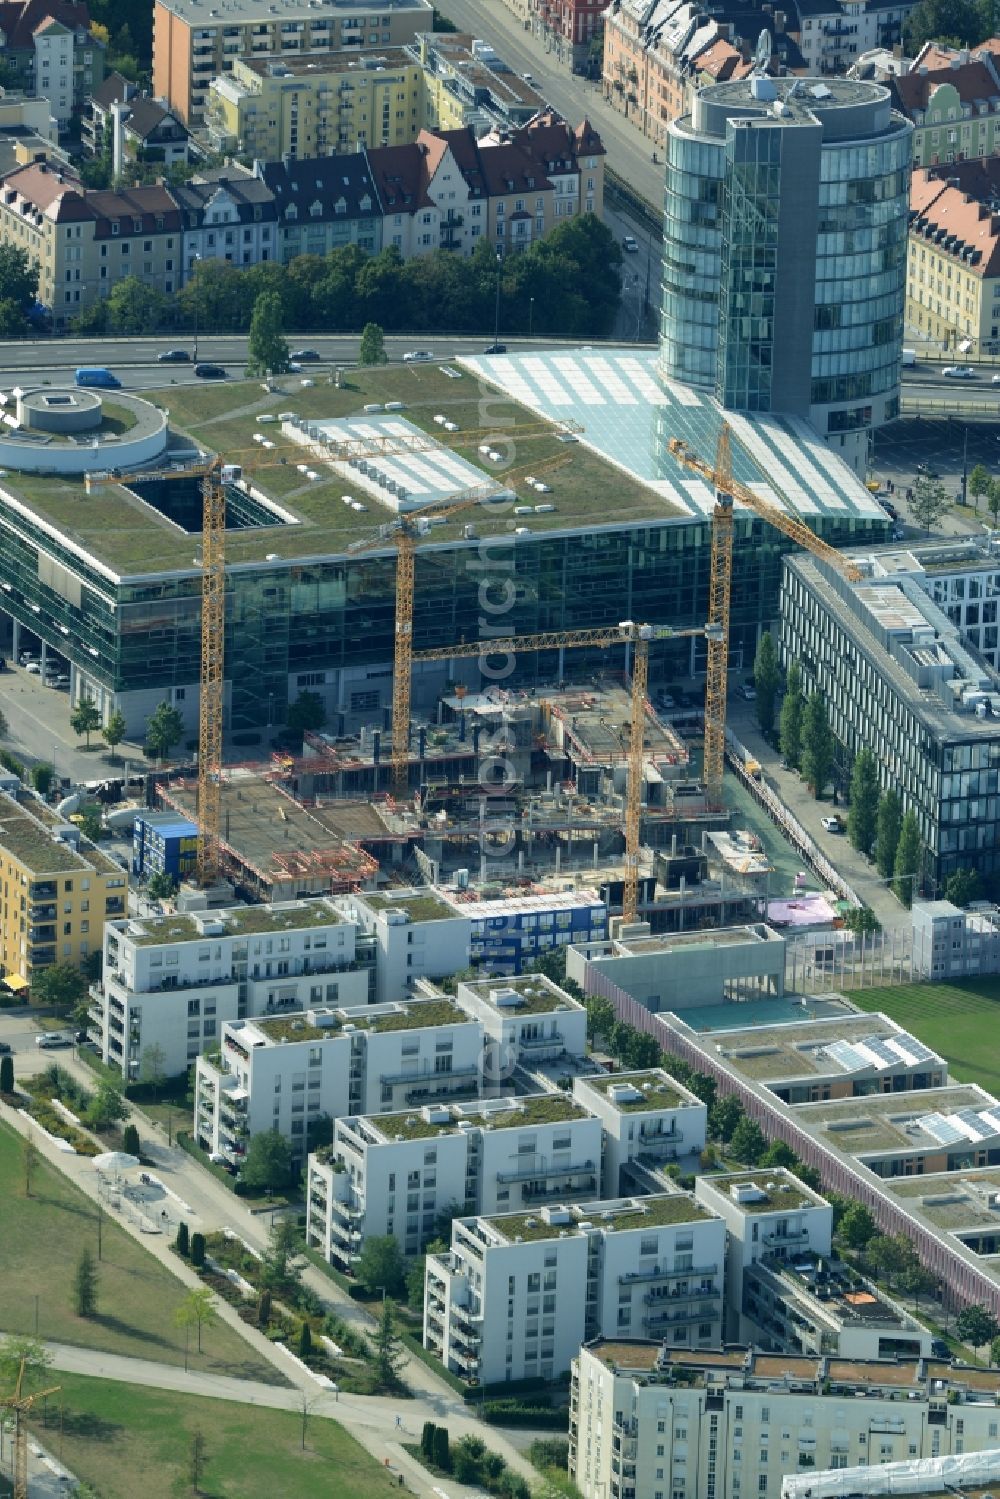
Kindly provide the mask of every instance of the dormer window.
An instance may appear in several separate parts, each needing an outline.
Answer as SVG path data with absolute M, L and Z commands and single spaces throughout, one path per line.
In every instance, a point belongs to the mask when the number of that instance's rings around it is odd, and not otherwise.
M 292 220 L 297 219 L 297 208 L 295 204 L 288 204 L 285 209 L 285 217 Z
M 322 205 L 320 201 L 316 199 L 309 208 L 310 215 L 314 218 L 321 216 L 322 212 Z
M 133 232 L 137 233 L 141 233 L 142 229 L 142 218 L 133 218 L 132 222 Z
M 111 227 L 113 236 L 116 236 L 120 234 L 120 226 L 117 221 L 113 222 Z
M 346 213 L 347 206 L 345 198 L 341 197 L 334 203 L 334 211 L 338 214 Z

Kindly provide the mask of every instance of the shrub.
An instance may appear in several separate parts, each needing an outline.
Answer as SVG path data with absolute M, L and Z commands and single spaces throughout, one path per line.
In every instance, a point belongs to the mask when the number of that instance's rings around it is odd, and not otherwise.
M 431 1461 L 433 1460 L 434 1438 L 436 1430 L 435 1423 L 428 1421 L 424 1422 L 421 1437 L 421 1449 L 425 1457 Z
M 5 1054 L 0 1061 L 0 1093 L 11 1094 L 14 1089 L 14 1070 L 13 1057 Z
M 445 1472 L 451 1472 L 451 1458 L 448 1429 L 444 1427 L 434 1427 L 433 1454 L 432 1460 L 436 1467 Z
M 312 1337 L 310 1325 L 307 1321 L 302 1321 L 298 1342 L 298 1354 L 301 1359 L 307 1360 L 312 1352 Z
M 266 1288 L 260 1292 L 257 1305 L 257 1320 L 260 1328 L 266 1330 L 271 1319 L 272 1311 L 271 1291 Z
M 187 1259 L 190 1250 L 188 1225 L 182 1220 L 178 1225 L 175 1243 L 176 1251 Z
M 190 1244 L 190 1257 L 192 1265 L 197 1269 L 202 1269 L 205 1264 L 205 1256 L 206 1248 L 204 1235 L 198 1231 L 191 1235 Z
M 125 1126 L 123 1133 L 122 1149 L 126 1153 L 139 1157 L 141 1152 L 140 1136 L 137 1128 L 132 1122 Z

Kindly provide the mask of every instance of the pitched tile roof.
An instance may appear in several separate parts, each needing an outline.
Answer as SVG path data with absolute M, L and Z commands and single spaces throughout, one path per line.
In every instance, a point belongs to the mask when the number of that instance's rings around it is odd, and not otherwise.
M 117 71 L 111 71 L 94 90 L 91 96 L 94 103 L 105 110 L 109 110 L 112 103 L 126 100 L 136 93 L 136 85 L 132 83 Z
M 893 77 L 890 86 L 900 108 L 908 115 L 925 110 L 937 89 L 943 85 L 950 84 L 955 88 L 962 102 L 968 104 L 1000 97 L 1000 83 L 989 59 L 973 59 L 955 66 L 949 63 L 919 71 L 917 62 L 909 72 Z
M 262 183 L 274 197 L 278 219 L 282 218 L 286 207 L 293 204 L 299 217 L 307 215 L 317 198 L 323 206 L 324 217 L 371 218 L 381 216 L 382 210 L 365 151 L 316 158 L 301 158 L 283 162 L 259 163 L 256 170 Z M 344 209 L 337 213 L 337 205 L 344 202 Z
M 416 142 L 407 145 L 370 148 L 367 153 L 371 173 L 385 213 L 415 212 L 420 209 L 431 208 L 435 206 L 427 191 L 429 181 L 424 153 Z
M 31 48 L 34 34 L 46 20 L 54 20 L 74 31 L 79 29 L 90 30 L 90 16 L 86 0 L 0 0 L 0 27 L 6 38 L 7 49 L 14 50 Z
M 90 220 L 96 217 L 92 207 L 86 201 L 81 182 L 73 173 L 43 162 L 35 162 L 10 171 L 0 182 L 0 191 L 5 195 L 12 191 L 55 222 Z
M 910 225 L 912 233 L 933 242 L 937 248 L 962 260 L 964 269 L 969 273 L 990 278 L 1000 275 L 1000 209 L 993 207 L 988 199 L 1000 193 L 1000 161 L 960 164 L 982 168 L 981 185 L 986 200 L 978 198 L 970 191 L 951 184 L 962 179 L 919 169 L 914 172 L 911 187 Z

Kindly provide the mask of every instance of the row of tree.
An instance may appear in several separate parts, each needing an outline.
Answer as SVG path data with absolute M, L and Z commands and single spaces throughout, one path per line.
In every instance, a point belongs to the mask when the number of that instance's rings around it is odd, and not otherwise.
M 115 284 L 104 299 L 82 312 L 73 324 L 74 332 L 138 334 L 177 329 L 225 332 L 247 331 L 259 297 L 267 292 L 279 298 L 281 328 L 350 332 L 373 320 L 389 331 L 494 332 L 499 278 L 501 332 L 524 331 L 567 337 L 609 334 L 618 311 L 621 289 L 621 249 L 609 228 L 592 213 L 564 220 L 524 251 L 498 262 L 492 247 L 482 240 L 468 258 L 442 250 L 404 261 L 395 245 L 371 255 L 352 244 L 318 255 L 301 255 L 284 265 L 273 262 L 244 268 L 216 260 L 199 261 L 179 293 L 168 295 L 130 275 Z M 0 332 L 5 292 L 4 265 L 0 260 Z M 31 299 L 37 289 L 37 269 Z
M 848 836 L 854 847 L 868 858 L 874 857 L 881 878 L 893 881 L 893 890 L 904 905 L 909 906 L 917 889 L 923 861 L 923 847 L 916 813 L 912 808 L 903 813 L 898 793 L 892 788 L 880 791 L 878 763 L 872 750 L 864 749 L 858 753 L 853 766 L 850 785 L 850 804 L 847 823 Z

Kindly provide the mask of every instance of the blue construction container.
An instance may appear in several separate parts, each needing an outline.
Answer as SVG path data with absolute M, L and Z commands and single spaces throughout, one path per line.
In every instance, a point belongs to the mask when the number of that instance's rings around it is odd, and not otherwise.
M 196 824 L 172 811 L 152 811 L 136 814 L 133 830 L 133 873 L 141 877 L 148 877 L 154 873 L 165 873 L 178 882 L 194 873 L 197 857 L 198 828 Z

